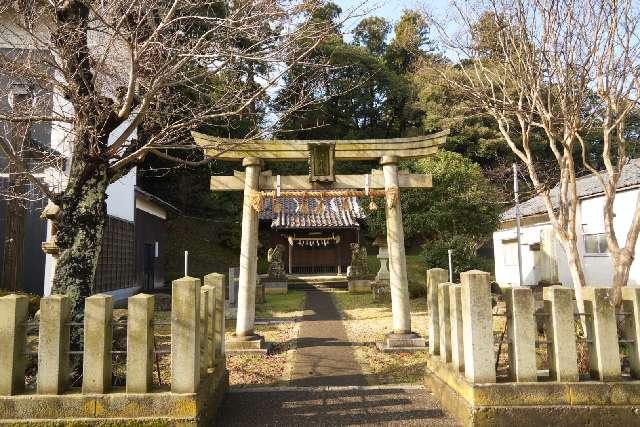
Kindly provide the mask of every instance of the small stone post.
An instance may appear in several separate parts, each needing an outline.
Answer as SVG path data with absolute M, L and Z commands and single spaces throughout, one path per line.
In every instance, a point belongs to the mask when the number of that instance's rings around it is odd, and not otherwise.
M 549 365 L 550 378 L 559 382 L 571 382 L 578 381 L 578 375 L 576 341 L 575 328 L 574 309 L 572 297 L 574 291 L 570 288 L 557 285 L 543 288 L 543 295 L 545 311 L 547 313 L 546 330 Z
M 465 376 L 469 381 L 475 384 L 482 383 L 495 383 L 496 379 L 495 364 L 495 357 L 493 345 L 493 324 L 489 273 L 476 270 L 461 273 L 463 329 L 464 344 Z
M 175 393 L 196 393 L 199 383 L 200 371 L 200 280 L 192 277 L 185 277 L 172 282 L 171 341 L 171 391 Z
M 200 370 L 201 376 L 205 376 L 208 372 L 210 359 L 208 351 L 209 349 L 209 328 L 210 314 L 209 297 L 210 291 L 209 287 L 203 287 L 200 288 L 200 328 L 199 326 L 200 334 Z
M 438 285 L 438 307 L 439 311 L 438 316 L 439 320 L 440 340 L 440 352 L 441 360 L 446 363 L 451 362 L 452 358 L 451 341 L 450 305 L 450 300 L 449 289 L 452 284 L 450 283 L 442 283 Z
M 224 354 L 225 332 L 225 316 L 224 312 L 225 304 L 225 274 L 211 273 L 204 277 L 204 284 L 211 286 L 215 289 L 214 295 L 215 301 L 214 308 L 215 306 L 214 333 L 214 345 L 215 349 L 214 360 L 221 360 Z
M 213 286 L 205 284 L 202 288 L 207 294 L 207 303 L 208 307 L 207 324 L 206 349 L 206 354 L 205 359 L 207 368 L 213 369 L 215 366 L 215 348 L 216 308 L 216 290 Z
M 631 287 L 627 286 L 622 288 L 623 310 L 626 314 L 624 318 L 623 329 L 623 338 L 632 341 L 629 346 L 630 350 L 629 356 L 630 366 L 630 376 L 635 379 L 640 379 L 640 287 Z
M 41 299 L 40 309 L 37 388 L 37 394 L 62 394 L 67 387 L 70 377 L 69 360 L 70 338 L 70 306 L 69 297 L 62 295 L 52 295 Z
M 462 286 L 459 284 L 451 284 L 449 288 L 450 305 L 449 309 L 451 328 L 451 360 L 453 367 L 459 371 L 464 371 L 464 351 L 463 328 L 462 301 Z
M 535 345 L 537 330 L 534 315 L 534 300 L 532 290 L 525 287 L 515 286 L 507 289 L 502 293 L 506 301 L 507 326 L 509 341 L 509 361 L 510 377 L 512 381 L 521 382 L 537 382 L 536 354 Z
M 82 393 L 105 393 L 110 389 L 112 377 L 112 312 L 113 302 L 111 296 L 98 294 L 85 298 L 84 337 L 83 368 Z
M 427 290 L 427 298 L 429 317 L 428 316 L 429 344 L 429 350 L 432 355 L 440 355 L 440 337 L 438 299 L 438 285 L 441 283 L 447 282 L 448 278 L 446 270 L 439 268 L 428 269 L 426 274 Z
M 255 308 L 257 270 L 258 222 L 258 213 L 252 205 L 252 199 L 254 192 L 259 190 L 259 180 L 261 168 L 261 159 L 250 157 L 244 159 L 242 165 L 246 168 L 243 207 L 240 264 L 236 333 L 236 337 L 250 337 L 254 335 Z
M 613 303 L 612 288 L 602 288 L 586 287 L 584 291 L 587 331 L 589 354 L 589 366 L 592 377 L 601 381 L 620 381 L 621 372 L 615 309 Z
M 139 294 L 128 298 L 127 352 L 126 377 L 126 393 L 146 393 L 150 391 L 152 383 L 152 379 L 154 358 L 154 332 L 153 328 L 154 308 L 154 296 L 146 294 Z
M 7 396 L 17 394 L 24 390 L 25 380 L 25 358 L 24 354 L 26 342 L 26 328 L 25 323 L 28 316 L 28 298 L 23 295 L 9 295 L 0 298 L 0 396 Z

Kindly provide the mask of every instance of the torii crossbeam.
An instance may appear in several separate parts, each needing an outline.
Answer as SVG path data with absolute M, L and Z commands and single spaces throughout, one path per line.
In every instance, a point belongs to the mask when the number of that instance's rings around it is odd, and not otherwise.
M 399 160 L 423 158 L 434 154 L 445 141 L 448 130 L 431 135 L 407 138 L 356 140 L 285 140 L 243 141 L 220 138 L 192 132 L 195 142 L 210 156 L 220 160 L 242 162 L 245 172 L 235 172 L 233 176 L 212 176 L 211 181 L 211 191 L 244 191 L 237 320 L 235 338 L 229 344 L 228 349 L 254 351 L 262 347 L 263 341 L 254 331 L 257 272 L 258 212 L 252 205 L 252 197 L 259 191 L 312 190 L 345 190 L 349 189 L 384 190 L 386 199 L 385 207 L 393 322 L 393 333 L 388 335 L 383 347 L 390 350 L 407 350 L 425 346 L 425 340 L 411 331 L 411 322 L 402 217 L 398 195 L 399 188 L 430 188 L 432 184 L 430 174 L 410 174 L 397 171 Z M 310 176 L 275 176 L 269 171 L 261 171 L 264 161 L 309 161 Z M 334 175 L 334 161 L 352 161 L 379 160 L 383 170 L 375 170 L 365 175 Z

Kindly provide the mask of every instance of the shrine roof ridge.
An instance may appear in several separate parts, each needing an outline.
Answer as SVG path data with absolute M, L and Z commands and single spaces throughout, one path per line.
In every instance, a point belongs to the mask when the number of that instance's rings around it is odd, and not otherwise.
M 309 155 L 308 146 L 316 144 L 332 144 L 335 148 L 335 160 L 374 160 L 385 156 L 392 155 L 401 158 L 417 158 L 426 157 L 435 153 L 440 145 L 444 143 L 449 133 L 448 129 L 437 133 L 420 136 L 380 139 L 310 140 L 254 140 L 232 139 L 212 136 L 197 132 L 191 132 L 196 144 L 204 149 L 207 155 L 221 160 L 234 161 L 239 161 L 247 157 L 256 157 L 267 160 L 282 161 L 300 161 L 307 160 Z

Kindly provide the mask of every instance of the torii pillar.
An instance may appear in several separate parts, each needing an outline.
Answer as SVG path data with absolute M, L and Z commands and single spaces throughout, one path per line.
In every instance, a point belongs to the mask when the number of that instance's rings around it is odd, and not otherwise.
M 237 319 L 235 336 L 226 346 L 227 351 L 267 350 L 265 346 L 264 338 L 254 333 L 255 315 L 255 297 L 257 280 L 258 238 L 258 228 L 259 222 L 258 213 L 252 206 L 251 199 L 254 192 L 259 190 L 259 185 L 262 163 L 261 159 L 254 157 L 243 158 L 242 164 L 245 169 L 243 207 L 240 258 Z
M 390 285 L 392 309 L 392 322 L 393 332 L 387 335 L 384 341 L 378 344 L 381 350 L 390 352 L 418 350 L 426 348 L 426 341 L 417 334 L 411 331 L 410 297 L 409 295 L 405 252 L 403 223 L 400 203 L 398 169 L 399 158 L 395 156 L 383 156 L 380 161 L 383 170 L 386 199 L 385 203 L 387 238 L 389 258 Z

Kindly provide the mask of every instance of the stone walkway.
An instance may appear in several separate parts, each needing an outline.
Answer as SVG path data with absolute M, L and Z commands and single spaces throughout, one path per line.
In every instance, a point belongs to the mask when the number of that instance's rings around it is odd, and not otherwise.
M 297 341 L 297 348 L 293 360 L 293 367 L 290 380 L 290 386 L 348 386 L 366 385 L 367 383 L 348 338 L 338 310 L 334 303 L 330 292 L 318 291 L 307 291 L 305 309 Z
M 401 388 L 390 386 L 373 386 L 371 387 L 312 387 L 236 389 L 229 393 L 220 409 L 216 425 L 225 426 L 300 426 L 383 425 L 390 424 L 400 426 L 457 426 L 456 422 L 445 413 L 431 394 L 424 389 L 416 388 Z
M 216 425 L 227 426 L 274 426 L 321 425 L 325 426 L 350 425 L 409 425 L 456 426 L 455 421 L 444 412 L 435 398 L 421 386 L 369 386 L 356 358 L 330 292 L 308 291 L 303 319 L 300 328 L 289 387 L 238 389 L 231 390 L 220 409 Z

